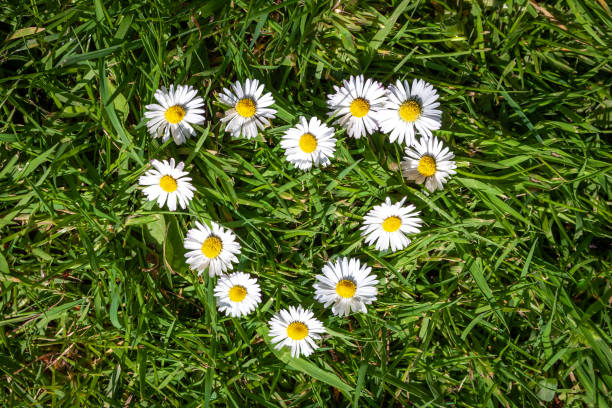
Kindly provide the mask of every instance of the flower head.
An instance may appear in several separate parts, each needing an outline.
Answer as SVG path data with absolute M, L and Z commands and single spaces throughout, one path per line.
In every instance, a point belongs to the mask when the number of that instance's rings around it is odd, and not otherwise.
M 290 305 L 288 309 L 283 309 L 273 317 L 269 322 L 270 330 L 269 334 L 272 339 L 272 343 L 276 344 L 275 348 L 279 349 L 285 346 L 290 347 L 292 357 L 298 357 L 301 355 L 308 356 L 318 347 L 314 341 L 320 339 L 322 333 L 325 333 L 325 329 L 320 321 L 315 318 L 312 311 L 303 309 L 302 306 L 294 307 Z
M 407 179 L 413 180 L 418 184 L 425 182 L 425 186 L 431 193 L 437 189 L 442 190 L 444 184 L 451 175 L 456 173 L 456 164 L 453 160 L 454 154 L 435 137 L 423 137 L 417 142 L 415 141 L 414 145 L 406 147 L 404 160 L 401 162 L 402 172 Z
M 191 125 L 204 123 L 203 108 L 204 102 L 202 98 L 197 96 L 197 91 L 191 86 L 178 85 L 178 86 L 171 85 L 169 89 L 162 87 L 155 92 L 154 96 L 159 104 L 151 104 L 146 106 L 145 118 L 148 118 L 147 126 L 152 137 L 162 137 L 162 141 L 165 142 L 172 136 L 176 144 L 180 145 L 185 142 L 186 138 L 195 135 L 195 131 Z
M 185 177 L 188 173 L 183 171 L 184 163 L 182 162 L 175 166 L 175 161 L 172 157 L 169 162 L 166 159 L 161 162 L 154 159 L 151 163 L 154 169 L 148 171 L 138 179 L 141 186 L 146 186 L 143 191 L 149 201 L 157 200 L 158 205 L 161 209 L 166 202 L 170 211 L 176 211 L 177 201 L 181 208 L 185 209 L 193 197 L 195 189 L 191 183 L 191 177 Z
M 432 130 L 441 129 L 441 111 L 437 109 L 439 105 L 438 99 L 439 95 L 432 85 L 420 79 L 413 79 L 412 88 L 407 80 L 402 81 L 398 80 L 395 85 L 389 85 L 387 92 L 387 101 L 384 108 L 379 114 L 381 131 L 388 134 L 391 142 L 405 143 L 409 145 L 413 144 L 415 139 L 415 129 L 424 136 L 432 136 Z
M 197 270 L 199 275 L 208 267 L 210 276 L 220 275 L 233 268 L 232 263 L 238 263 L 236 255 L 240 254 L 241 245 L 236 240 L 236 236 L 231 230 L 223 228 L 215 222 L 211 222 L 211 228 L 196 221 L 196 228 L 189 230 L 185 239 L 184 246 L 188 251 L 185 255 L 187 263 L 192 270 Z
M 382 204 L 373 207 L 364 218 L 361 235 L 365 237 L 366 243 L 371 244 L 375 243 L 377 250 L 386 250 L 390 248 L 394 252 L 402 249 L 409 245 L 410 241 L 406 234 L 419 233 L 422 220 L 418 217 L 419 211 L 415 211 L 415 207 L 411 205 L 404 206 L 405 197 L 399 202 L 392 204 L 388 196 Z
M 255 79 L 248 79 L 243 83 L 237 81 L 231 85 L 232 90 L 225 88 L 219 96 L 221 102 L 231 107 L 225 112 L 225 116 L 220 120 L 226 124 L 225 131 L 231 133 L 233 137 L 238 137 L 243 136 L 249 139 L 257 137 L 259 131 L 270 125 L 269 119 L 275 118 L 276 110 L 269 107 L 275 102 L 271 93 L 262 94 L 265 86 Z
M 378 281 L 374 275 L 371 275 L 371 268 L 366 265 L 361 265 L 358 259 L 345 257 L 333 262 L 328 262 L 322 269 L 323 275 L 315 275 L 317 282 L 313 285 L 315 289 L 315 299 L 321 303 L 326 307 L 332 306 L 332 312 L 336 315 L 343 315 L 347 316 L 352 312 L 367 312 L 366 304 L 369 304 L 376 300 L 377 290 L 376 285 Z
M 261 301 L 260 287 L 255 278 L 251 278 L 248 274 L 241 272 L 237 272 L 220 277 L 214 289 L 218 309 L 223 312 L 228 316 L 239 317 L 245 316 L 254 311 L 257 306 Z
M 334 154 L 336 140 L 334 136 L 334 129 L 329 127 L 323 123 L 316 117 L 312 117 L 309 121 L 304 117 L 300 117 L 299 122 L 296 126 L 286 131 L 281 141 L 281 145 L 285 150 L 287 160 L 302 170 L 307 170 L 311 169 L 313 165 L 325 167 L 330 164 L 330 159 Z
M 343 87 L 334 86 L 335 93 L 328 96 L 327 104 L 330 110 L 329 115 L 337 118 L 334 123 L 346 128 L 348 136 L 358 138 L 375 132 L 378 128 L 378 112 L 383 108 L 386 101 L 385 90 L 383 86 L 379 82 L 369 79 L 365 80 L 362 74 L 356 77 L 352 76 L 347 80 L 343 80 Z

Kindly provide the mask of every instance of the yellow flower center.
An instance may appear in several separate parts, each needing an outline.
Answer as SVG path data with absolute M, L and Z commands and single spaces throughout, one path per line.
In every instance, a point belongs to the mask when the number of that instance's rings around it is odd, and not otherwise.
M 251 117 L 255 114 L 256 110 L 255 102 L 250 98 L 246 98 L 239 100 L 237 104 L 236 105 L 236 110 L 238 114 L 244 117 Z
M 164 191 L 169 193 L 173 192 L 177 189 L 177 185 L 176 180 L 172 177 L 168 175 L 164 175 L 160 180 L 160 186 Z
M 308 334 L 308 328 L 304 323 L 300 322 L 292 322 L 287 328 L 287 333 L 288 337 L 294 340 L 301 340 L 305 338 Z
M 185 116 L 186 113 L 183 107 L 179 105 L 175 105 L 168 108 L 165 113 L 165 117 L 168 122 L 174 124 L 176 124 L 182 121 Z
M 301 136 L 301 137 L 299 141 L 299 145 L 303 152 L 306 153 L 311 153 L 316 149 L 317 145 L 317 141 L 315 137 L 311 134 L 310 133 L 306 133 Z
M 215 236 L 209 236 L 203 243 L 201 249 L 202 253 L 209 258 L 214 258 L 218 256 L 222 249 L 222 243 L 221 239 Z
M 231 301 L 236 302 L 241 302 L 246 297 L 247 293 L 246 289 L 245 288 L 241 286 L 236 285 L 229 289 L 229 297 Z
M 412 99 L 402 103 L 399 109 L 399 116 L 405 121 L 409 122 L 413 122 L 417 120 L 421 115 L 422 110 L 420 105 L 417 101 Z
M 350 106 L 350 110 L 352 115 L 355 117 L 359 118 L 364 117 L 368 113 L 370 109 L 370 105 L 368 101 L 362 98 L 357 98 L 355 99 L 354 99 Z
M 398 230 L 401 226 L 401 219 L 396 216 L 392 216 L 387 218 L 383 221 L 382 226 L 383 230 L 387 232 L 394 232 Z
M 348 280 L 345 279 L 338 282 L 336 286 L 336 291 L 338 295 L 344 298 L 352 298 L 354 295 L 356 291 L 356 286 L 352 281 Z
M 417 169 L 423 176 L 428 177 L 433 176 L 436 172 L 436 163 L 434 158 L 430 156 L 423 156 L 419 161 Z

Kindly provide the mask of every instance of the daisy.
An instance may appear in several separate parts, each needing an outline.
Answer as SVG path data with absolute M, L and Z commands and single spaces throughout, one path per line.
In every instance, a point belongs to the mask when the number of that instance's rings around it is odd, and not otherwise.
M 178 86 L 171 85 L 169 90 L 163 86 L 155 92 L 154 97 L 160 104 L 151 104 L 146 106 L 145 118 L 148 118 L 147 126 L 151 135 L 157 138 L 162 137 L 163 142 L 168 141 L 171 134 L 177 146 L 184 143 L 187 137 L 195 135 L 195 131 L 190 124 L 200 124 L 204 123 L 203 108 L 204 102 L 202 98 L 197 96 L 197 91 L 191 86 L 178 85 Z
M 299 122 L 296 126 L 286 131 L 281 141 L 281 145 L 286 151 L 287 160 L 300 169 L 305 170 L 311 169 L 313 165 L 325 167 L 330 164 L 330 157 L 333 157 L 335 149 L 336 140 L 334 136 L 335 130 L 322 123 L 318 118 L 312 117 L 308 122 L 305 117 L 300 117 Z
M 165 160 L 161 162 L 157 160 L 152 160 L 151 164 L 155 169 L 149 170 L 143 175 L 139 177 L 139 184 L 146 187 L 143 191 L 149 201 L 157 200 L 158 205 L 161 209 L 166 201 L 170 211 L 176 211 L 177 199 L 181 208 L 185 209 L 187 205 L 193 198 L 195 189 L 191 183 L 191 177 L 183 177 L 189 173 L 183 171 L 184 163 L 182 162 L 175 166 L 175 161 L 172 157 L 169 162 Z
M 348 80 L 344 80 L 342 87 L 334 86 L 335 94 L 329 95 L 327 103 L 330 110 L 329 116 L 339 117 L 334 123 L 346 128 L 348 136 L 358 138 L 367 134 L 371 134 L 378 129 L 378 112 L 383 108 L 386 101 L 385 90 L 381 83 L 370 79 L 364 80 L 363 74 L 356 77 L 352 76 Z
M 442 190 L 444 184 L 451 175 L 456 173 L 455 169 L 456 167 L 455 161 L 453 161 L 454 155 L 448 148 L 443 146 L 443 143 L 434 137 L 422 137 L 419 142 L 415 142 L 413 146 L 406 147 L 404 161 L 401 162 L 402 172 L 407 179 L 416 181 L 417 185 L 425 182 L 426 187 L 431 193 L 437 189 Z
M 260 287 L 255 278 L 250 278 L 250 275 L 241 272 L 237 272 L 230 275 L 226 275 L 221 277 L 214 289 L 215 296 L 217 300 L 218 309 L 227 316 L 235 317 L 239 317 L 247 315 L 253 311 L 261 301 Z
M 270 125 L 269 119 L 275 118 L 276 110 L 268 107 L 276 102 L 269 92 L 262 96 L 264 85 L 260 85 L 258 80 L 254 79 L 247 79 L 243 85 L 238 81 L 231 85 L 233 92 L 225 88 L 219 96 L 220 102 L 233 107 L 225 112 L 225 116 L 220 120 L 223 122 L 228 122 L 225 128 L 225 132 L 231 132 L 233 137 L 237 137 L 244 136 L 249 139 L 256 137 L 258 133 L 258 129 L 261 130 Z
M 406 197 L 392 205 L 388 196 L 383 204 L 373 207 L 364 218 L 361 235 L 365 237 L 365 242 L 372 245 L 375 241 L 377 250 L 386 250 L 390 247 L 393 252 L 400 250 L 408 246 L 411 241 L 405 234 L 420 232 L 420 228 L 422 221 L 418 216 L 421 211 L 415 211 L 414 205 L 403 206 Z
M 279 343 L 274 347 L 279 350 L 283 346 L 287 346 L 291 348 L 291 353 L 292 357 L 298 357 L 302 354 L 307 357 L 318 347 L 314 341 L 321 338 L 320 334 L 325 333 L 325 329 L 320 321 L 315 318 L 312 311 L 303 309 L 301 306 L 295 307 L 291 306 L 287 309 L 282 310 L 269 320 L 270 331 L 269 334 L 272 339 L 272 343 Z
M 415 127 L 421 135 L 432 136 L 432 130 L 441 129 L 441 111 L 436 109 L 439 105 L 438 99 L 439 95 L 432 85 L 420 79 L 413 79 L 412 90 L 407 80 L 402 81 L 398 80 L 395 85 L 390 85 L 387 91 L 387 101 L 384 108 L 379 115 L 381 132 L 389 134 L 390 142 L 405 143 L 410 146 L 415 140 Z
M 354 258 L 349 259 L 345 257 L 333 263 L 329 261 L 322 269 L 323 275 L 316 275 L 317 282 L 312 286 L 315 288 L 315 299 L 324 304 L 324 307 L 328 307 L 333 304 L 332 309 L 333 314 L 339 316 L 343 315 L 347 316 L 352 312 L 367 312 L 366 304 L 371 304 L 376 298 L 377 292 L 376 285 L 378 281 L 374 275 L 371 275 L 371 268 L 366 265 L 361 265 L 359 260 Z
M 189 250 L 185 255 L 187 263 L 192 270 L 197 270 L 199 276 L 208 266 L 209 272 L 209 276 L 220 275 L 233 268 L 232 263 L 238 263 L 236 255 L 240 254 L 240 245 L 236 240 L 235 234 L 230 229 L 225 229 L 216 223 L 211 221 L 211 227 L 196 221 L 197 228 L 189 230 L 184 241 L 184 248 Z

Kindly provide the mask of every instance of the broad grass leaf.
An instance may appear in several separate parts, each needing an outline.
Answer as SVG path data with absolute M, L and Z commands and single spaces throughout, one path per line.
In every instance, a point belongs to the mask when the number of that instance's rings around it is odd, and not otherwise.
M 9 274 L 9 266 L 6 259 L 2 253 L 0 251 L 0 273 Z
M 180 228 L 177 221 L 175 217 L 167 224 L 167 228 L 164 241 L 164 261 L 172 270 L 176 271 L 185 267 L 184 256 L 183 239 L 181 236 Z
M 496 305 L 496 301 L 494 296 L 491 290 L 483 273 L 483 269 L 482 262 L 481 258 L 477 258 L 471 262 L 469 269 L 472 276 L 478 287 L 487 300 L 491 305 L 496 314 L 507 329 L 508 326 L 504 318 L 502 313 Z
M 558 383 L 556 378 L 548 378 L 542 380 L 538 382 L 539 389 L 537 393 L 538 398 L 542 400 L 547 402 L 552 401 L 555 395 L 557 388 Z
M 291 358 L 289 349 L 285 347 L 280 350 L 276 349 L 269 339 L 267 327 L 261 326 L 256 330 L 263 338 L 269 348 L 277 358 L 287 364 L 290 369 L 298 371 L 307 374 L 316 379 L 334 387 L 348 395 L 354 391 L 354 388 L 344 382 L 334 373 L 324 370 L 313 363 L 306 358 Z M 314 353 L 311 358 L 315 355 Z
M 121 297 L 120 290 L 120 286 L 113 285 L 111 293 L 111 302 L 109 312 L 109 317 L 112 325 L 117 328 L 121 330 L 122 326 L 119 321 L 118 316 L 118 311 L 120 303 Z
M 155 242 L 161 246 L 164 241 L 166 230 L 165 220 L 163 214 L 157 214 L 149 216 L 135 218 L 133 222 L 137 224 L 142 222 L 146 223 L 146 229 Z

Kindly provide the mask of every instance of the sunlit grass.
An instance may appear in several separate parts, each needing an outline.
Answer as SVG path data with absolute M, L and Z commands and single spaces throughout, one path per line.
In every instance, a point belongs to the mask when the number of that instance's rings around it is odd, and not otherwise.
M 95 2 L 11 2 L 2 6 L 0 64 L 0 329 L 1 406 L 333 406 L 376 407 L 409 406 L 608 407 L 612 366 L 610 322 L 610 109 L 610 12 L 603 2 L 515 2 L 502 4 L 392 1 L 329 2 L 317 1 Z M 336 155 L 330 166 L 304 173 L 289 165 L 279 144 L 281 136 L 302 115 L 327 119 L 326 95 L 348 75 L 363 73 L 384 82 L 417 77 L 432 83 L 441 95 L 442 129 L 434 133 L 455 151 L 458 169 L 443 191 L 428 194 L 423 187 L 401 179 L 402 149 L 378 133 L 355 141 L 338 130 Z M 238 269 L 258 276 L 264 296 L 260 310 L 244 319 L 230 319 L 217 312 L 213 296 L 214 279 L 200 278 L 185 265 L 183 237 L 197 219 L 216 221 L 236 232 L 243 249 Z M 329 259 L 353 255 L 374 268 L 380 293 L 367 315 L 336 318 L 313 299 L 314 276 Z M 206 101 L 207 121 L 186 144 L 163 143 L 148 136 L 143 112 L 158 87 L 174 83 L 194 85 Z M 272 127 L 255 140 L 233 140 L 224 132 L 219 120 L 224 108 L 215 95 L 232 81 L 249 77 L 259 78 L 274 95 L 278 112 Z M 407 249 L 391 255 L 365 246 L 359 232 L 362 216 L 388 196 L 395 201 L 404 196 L 420 210 L 425 225 Z M 265 324 L 277 310 L 297 303 L 311 308 L 330 332 L 309 359 L 296 360 L 272 348 Z M 198 192 L 187 210 L 171 213 L 146 200 L 136 182 L 151 158 L 184 160 Z

